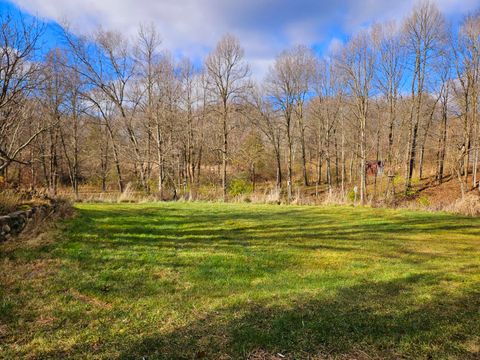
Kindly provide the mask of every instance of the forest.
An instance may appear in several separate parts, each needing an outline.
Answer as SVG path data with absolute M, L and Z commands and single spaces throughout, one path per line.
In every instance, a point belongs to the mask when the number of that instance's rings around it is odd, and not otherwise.
M 344 43 L 323 57 L 303 44 L 282 51 L 263 78 L 252 76 L 242 45 L 234 35 L 225 34 L 202 63 L 175 56 L 162 46 L 161 35 L 152 23 L 141 25 L 135 38 L 100 28 L 88 35 L 77 35 L 64 23 L 55 48 L 45 49 L 42 43 L 47 25 L 40 19 L 5 13 L 0 16 L 0 188 L 18 191 L 46 191 L 50 197 L 68 194 L 76 199 L 106 193 L 136 193 L 159 200 L 184 199 L 225 200 L 262 198 L 266 201 L 291 203 L 303 199 L 335 199 L 341 202 L 349 199 L 361 204 L 376 202 L 393 204 L 400 199 L 415 196 L 422 180 L 433 186 L 451 180 L 462 197 L 470 193 L 477 194 L 480 133 L 479 101 L 480 81 L 480 12 L 467 16 L 458 24 L 449 23 L 433 2 L 425 1 L 416 5 L 405 19 L 371 25 L 352 36 Z

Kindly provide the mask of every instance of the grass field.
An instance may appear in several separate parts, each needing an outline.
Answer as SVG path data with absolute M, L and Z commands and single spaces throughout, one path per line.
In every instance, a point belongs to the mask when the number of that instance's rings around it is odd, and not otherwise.
M 57 230 L 34 239 L 1 243 L 0 359 L 59 358 L 205 359 L 280 358 L 303 359 L 314 358 L 368 359 L 372 358 L 453 359 L 480 359 L 480 219 L 441 214 L 346 207 L 307 207 L 234 204 L 167 203 L 163 204 L 77 204 L 77 216 L 62 223 Z

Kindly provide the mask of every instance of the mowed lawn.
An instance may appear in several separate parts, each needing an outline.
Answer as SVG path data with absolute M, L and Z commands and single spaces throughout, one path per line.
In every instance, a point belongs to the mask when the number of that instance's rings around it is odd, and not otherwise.
M 164 203 L 160 204 L 78 204 L 75 218 L 63 222 L 58 229 L 35 239 L 1 243 L 0 358 L 111 359 L 115 358 L 148 359 L 274 359 L 340 358 L 345 359 L 480 359 L 480 219 L 443 214 L 346 207 L 309 207 L 239 204 Z

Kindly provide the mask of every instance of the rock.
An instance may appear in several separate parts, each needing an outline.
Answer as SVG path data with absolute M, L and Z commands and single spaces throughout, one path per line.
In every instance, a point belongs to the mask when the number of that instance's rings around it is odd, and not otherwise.
M 50 213 L 55 212 L 56 208 L 55 203 L 51 204 L 43 204 L 24 210 L 16 211 L 10 214 L 4 216 L 0 216 L 0 241 L 3 241 L 9 239 L 14 235 L 21 233 L 29 223 L 37 221 L 43 221 Z
M 10 233 L 17 234 L 22 231 L 25 227 L 27 222 L 27 215 L 25 211 L 16 211 L 16 212 L 9 214 L 8 217 L 7 223 L 10 228 Z
M 22 210 L 18 211 L 12 213 L 8 215 L 11 218 L 16 218 L 25 216 L 25 212 Z

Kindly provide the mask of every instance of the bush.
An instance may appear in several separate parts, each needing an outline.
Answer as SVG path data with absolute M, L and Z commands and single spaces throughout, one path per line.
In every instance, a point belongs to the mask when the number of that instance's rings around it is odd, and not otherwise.
M 419 203 L 419 205 L 424 207 L 428 207 L 430 206 L 430 202 L 428 198 L 424 196 L 417 198 L 418 205 Z
M 396 188 L 404 184 L 404 178 L 399 175 L 397 175 L 394 177 L 393 184 Z
M 353 203 L 355 200 L 355 192 L 352 188 L 348 193 L 347 195 L 347 199 L 351 202 Z
M 229 187 L 229 193 L 231 196 L 235 196 L 248 194 L 252 193 L 253 189 L 251 184 L 246 181 L 242 179 L 234 179 L 230 182 Z
M 417 190 L 413 188 L 409 188 L 406 192 L 405 195 L 408 197 L 413 197 L 417 195 L 418 194 L 418 190 Z

